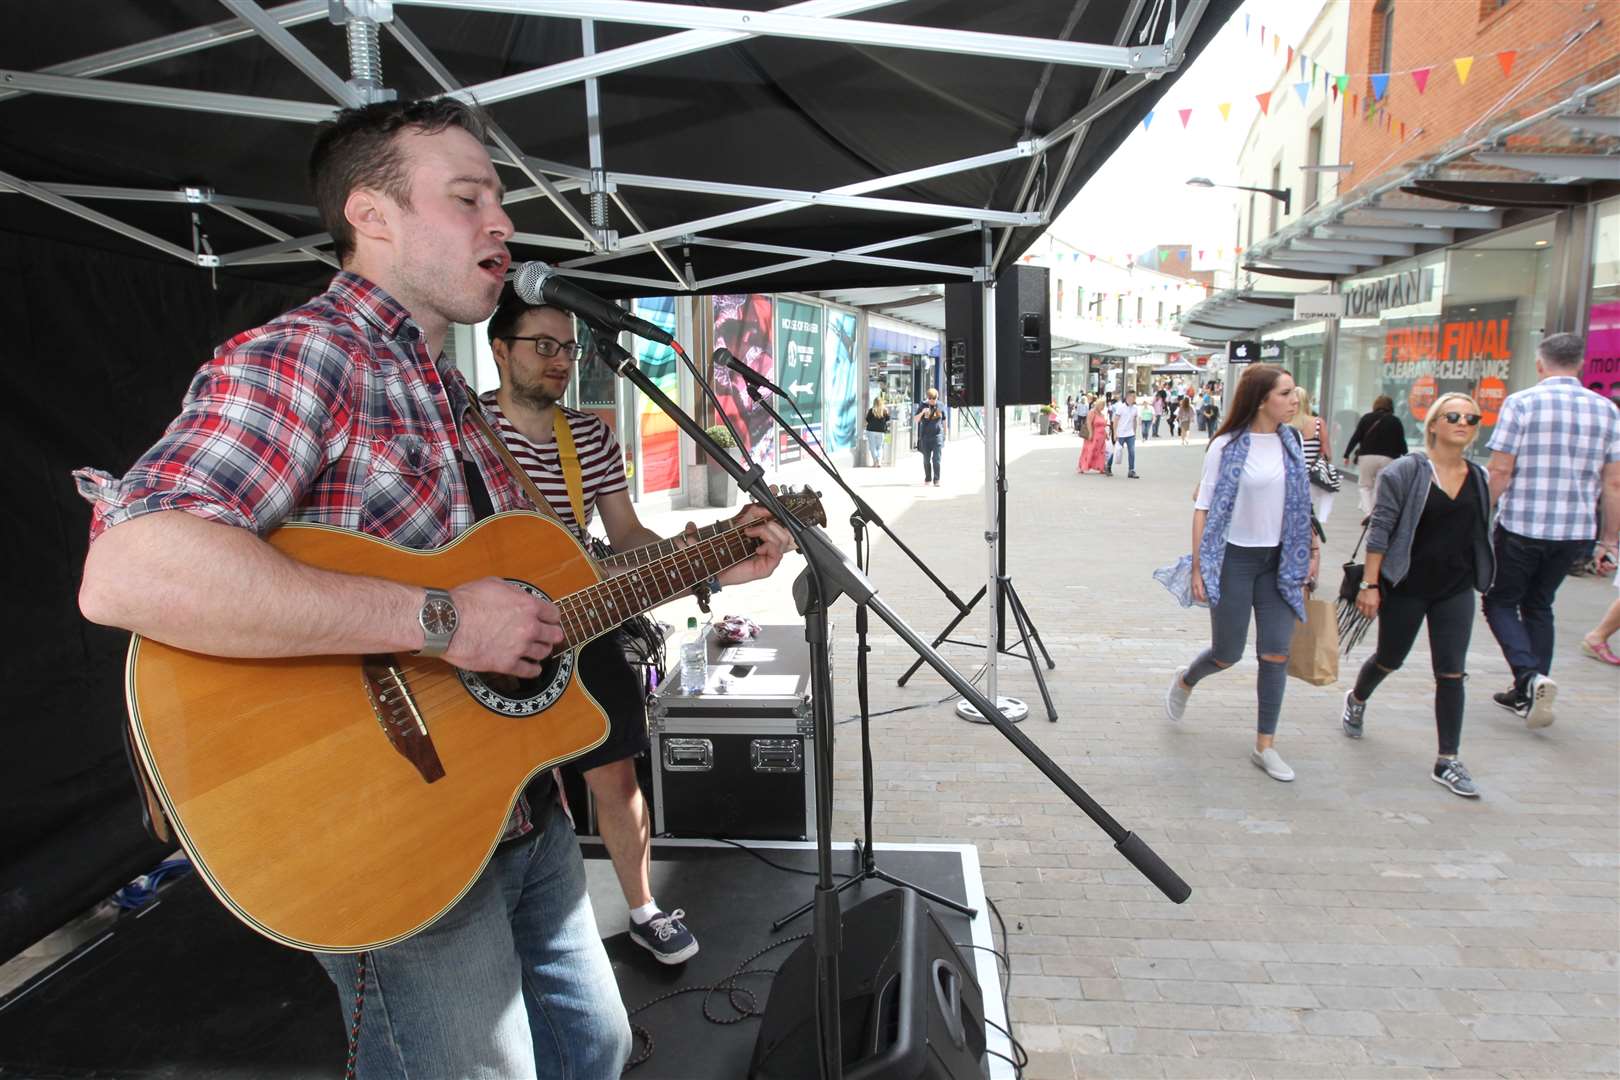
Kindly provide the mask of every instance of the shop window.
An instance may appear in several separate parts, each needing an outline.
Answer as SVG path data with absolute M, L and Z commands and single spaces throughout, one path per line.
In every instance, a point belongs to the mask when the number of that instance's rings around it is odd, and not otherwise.
M 1270 202 L 1269 213 L 1269 228 L 1268 235 L 1275 234 L 1279 228 L 1281 207 L 1281 201 L 1268 196 Z M 1274 190 L 1281 190 L 1281 165 L 1279 161 L 1273 165 L 1271 175 L 1270 188 Z
M 1075 291 L 1074 304 L 1074 313 L 1076 317 L 1082 317 L 1084 308 L 1084 299 L 1085 291 L 1083 287 L 1077 286 Z
M 1386 73 L 1391 71 L 1391 64 L 1394 27 L 1394 0 L 1379 0 L 1374 9 L 1370 38 L 1369 62 L 1371 71 L 1377 73 Z M 1484 0 L 1487 4 L 1493 0 Z
M 1122 296 L 1117 299 L 1116 312 L 1116 324 L 1123 325 L 1125 320 L 1125 302 Z
M 1138 297 L 1136 300 L 1136 307 L 1135 320 L 1138 324 L 1142 323 L 1144 314 L 1144 298 Z
M 1312 167 L 1305 170 L 1303 207 L 1308 209 L 1318 205 L 1320 194 L 1320 171 L 1316 167 L 1322 165 L 1323 129 L 1323 122 L 1319 120 L 1309 129 L 1306 156 L 1307 164 Z
M 1164 324 L 1164 319 L 1165 305 L 1163 301 L 1157 303 L 1157 324 L 1161 326 Z

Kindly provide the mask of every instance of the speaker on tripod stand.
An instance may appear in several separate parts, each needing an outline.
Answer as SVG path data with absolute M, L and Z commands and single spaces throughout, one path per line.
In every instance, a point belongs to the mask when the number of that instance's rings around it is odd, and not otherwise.
M 844 1080 L 975 1080 L 982 1076 L 986 1042 L 982 993 L 972 970 L 930 908 L 910 889 L 891 889 L 844 911 L 839 966 L 842 991 L 841 1026 Z M 772 987 L 750 1065 L 749 1080 L 817 1080 L 819 1068 L 816 1032 L 816 957 L 811 940 L 800 944 L 779 970 Z
M 1048 295 L 1049 271 L 1044 267 L 1014 264 L 997 279 L 993 320 L 996 343 L 996 394 L 998 406 L 1047 404 L 1051 396 L 1051 344 Z M 945 286 L 946 330 L 946 397 L 951 407 L 984 405 L 984 376 L 983 287 L 972 282 Z

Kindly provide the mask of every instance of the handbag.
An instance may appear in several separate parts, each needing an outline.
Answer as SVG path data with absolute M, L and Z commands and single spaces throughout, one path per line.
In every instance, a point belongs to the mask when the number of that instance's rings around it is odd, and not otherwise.
M 1091 434 L 1091 424 L 1090 415 L 1086 414 L 1082 418 L 1079 424 L 1079 433 L 1082 438 L 1089 439 Z
M 1341 484 L 1340 473 L 1324 453 L 1319 456 L 1309 469 L 1308 476 L 1311 483 L 1318 488 L 1328 492 L 1336 492 L 1340 490 Z
M 1356 560 L 1370 528 L 1370 517 L 1348 561 L 1343 564 L 1343 573 L 1336 603 L 1338 639 L 1346 655 L 1362 641 L 1371 625 L 1371 621 L 1361 614 L 1357 606 L 1361 583 L 1364 579 L 1365 564 Z
M 1339 638 L 1333 603 L 1308 596 L 1305 601 L 1306 619 L 1296 627 L 1291 643 L 1287 669 L 1288 675 L 1316 686 L 1329 685 L 1337 681 L 1339 670 Z

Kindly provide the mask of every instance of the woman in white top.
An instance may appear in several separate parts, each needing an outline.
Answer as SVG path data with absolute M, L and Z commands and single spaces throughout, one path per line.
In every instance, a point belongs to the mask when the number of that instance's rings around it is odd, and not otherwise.
M 1251 761 L 1277 781 L 1291 781 L 1295 775 L 1273 746 L 1286 680 L 1286 664 L 1295 624 L 1304 618 L 1305 590 L 1313 586 L 1320 554 L 1310 524 L 1310 502 L 1301 439 L 1288 423 L 1296 409 L 1293 378 L 1275 365 L 1249 365 L 1238 384 L 1226 421 L 1211 441 L 1193 514 L 1192 597 L 1211 608 L 1212 642 L 1197 658 L 1177 672 L 1166 697 L 1166 713 L 1173 722 L 1182 719 L 1191 690 L 1203 679 L 1233 666 L 1242 656 L 1253 611 L 1259 664 L 1257 733 Z
M 1304 388 L 1296 385 L 1294 391 L 1297 407 L 1296 412 L 1290 423 L 1302 436 L 1305 464 L 1308 471 L 1314 467 L 1323 454 L 1326 437 L 1325 422 L 1312 411 L 1310 395 Z M 1313 511 L 1318 522 L 1325 526 L 1331 513 L 1335 493 L 1311 484 L 1309 489 Z

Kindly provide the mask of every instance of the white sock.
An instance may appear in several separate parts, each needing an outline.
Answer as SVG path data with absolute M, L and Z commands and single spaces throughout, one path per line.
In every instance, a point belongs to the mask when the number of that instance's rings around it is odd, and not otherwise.
M 646 923 L 659 913 L 659 908 L 655 900 L 644 905 L 630 910 L 629 914 L 632 921 L 639 926 Z

